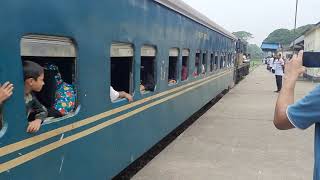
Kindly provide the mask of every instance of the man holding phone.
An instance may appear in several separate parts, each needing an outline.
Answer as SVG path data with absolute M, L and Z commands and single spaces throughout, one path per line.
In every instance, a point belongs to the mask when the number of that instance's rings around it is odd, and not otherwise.
M 285 130 L 293 128 L 306 129 L 314 124 L 315 124 L 315 146 L 314 150 L 315 154 L 314 173 L 314 180 L 320 180 L 320 115 L 320 86 L 318 86 L 307 95 L 300 100 L 294 103 L 294 90 L 296 82 L 300 74 L 305 73 L 305 67 L 301 64 L 303 64 L 303 51 L 300 51 L 298 55 L 294 55 L 292 59 L 286 63 L 285 67 L 285 71 L 283 85 L 277 100 L 275 109 L 274 120 L 274 124 L 277 128 L 281 130 Z M 316 60 L 320 61 L 320 59 Z

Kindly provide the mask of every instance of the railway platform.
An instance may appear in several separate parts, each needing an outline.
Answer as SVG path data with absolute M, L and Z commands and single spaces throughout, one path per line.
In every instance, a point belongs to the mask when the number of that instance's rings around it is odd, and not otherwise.
M 267 71 L 265 66 L 259 66 L 228 93 L 216 104 L 140 171 L 133 178 L 133 180 L 205 180 L 214 179 L 218 180 L 299 180 L 312 179 L 313 171 L 313 137 L 314 127 L 304 131 L 295 129 L 287 131 L 282 131 L 276 130 L 272 122 L 275 103 L 278 94 L 273 92 L 276 88 L 275 78 L 274 75 Z M 309 81 L 298 81 L 295 94 L 295 99 L 301 98 L 309 91 L 317 85 Z

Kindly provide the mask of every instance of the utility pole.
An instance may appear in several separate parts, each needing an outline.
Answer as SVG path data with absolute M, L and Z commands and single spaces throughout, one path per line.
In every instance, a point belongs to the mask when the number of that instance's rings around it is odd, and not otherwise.
M 296 33 L 296 29 L 297 19 L 298 5 L 298 0 L 296 0 L 296 3 L 295 16 L 294 30 L 294 34 L 295 40 L 294 38 L 293 45 L 293 55 L 295 51 L 295 43 L 296 37 L 295 37 Z

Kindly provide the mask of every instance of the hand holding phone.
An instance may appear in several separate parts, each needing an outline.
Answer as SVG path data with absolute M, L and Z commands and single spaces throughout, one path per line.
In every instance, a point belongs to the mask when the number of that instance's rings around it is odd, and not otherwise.
M 304 52 L 303 55 L 303 60 L 302 58 L 303 64 L 303 66 L 311 68 L 320 68 L 320 52 Z

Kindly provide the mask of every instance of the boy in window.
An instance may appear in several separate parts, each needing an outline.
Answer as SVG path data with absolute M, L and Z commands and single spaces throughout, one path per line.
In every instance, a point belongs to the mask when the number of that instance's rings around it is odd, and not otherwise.
M 28 120 L 29 122 L 27 129 L 27 132 L 32 133 L 36 132 L 39 130 L 42 123 L 47 116 L 47 110 L 37 99 L 33 93 L 34 92 L 40 92 L 44 84 L 44 72 L 43 67 L 42 67 L 38 64 L 31 61 L 24 61 L 23 63 L 24 83 L 25 81 L 24 90 L 24 96 Z

